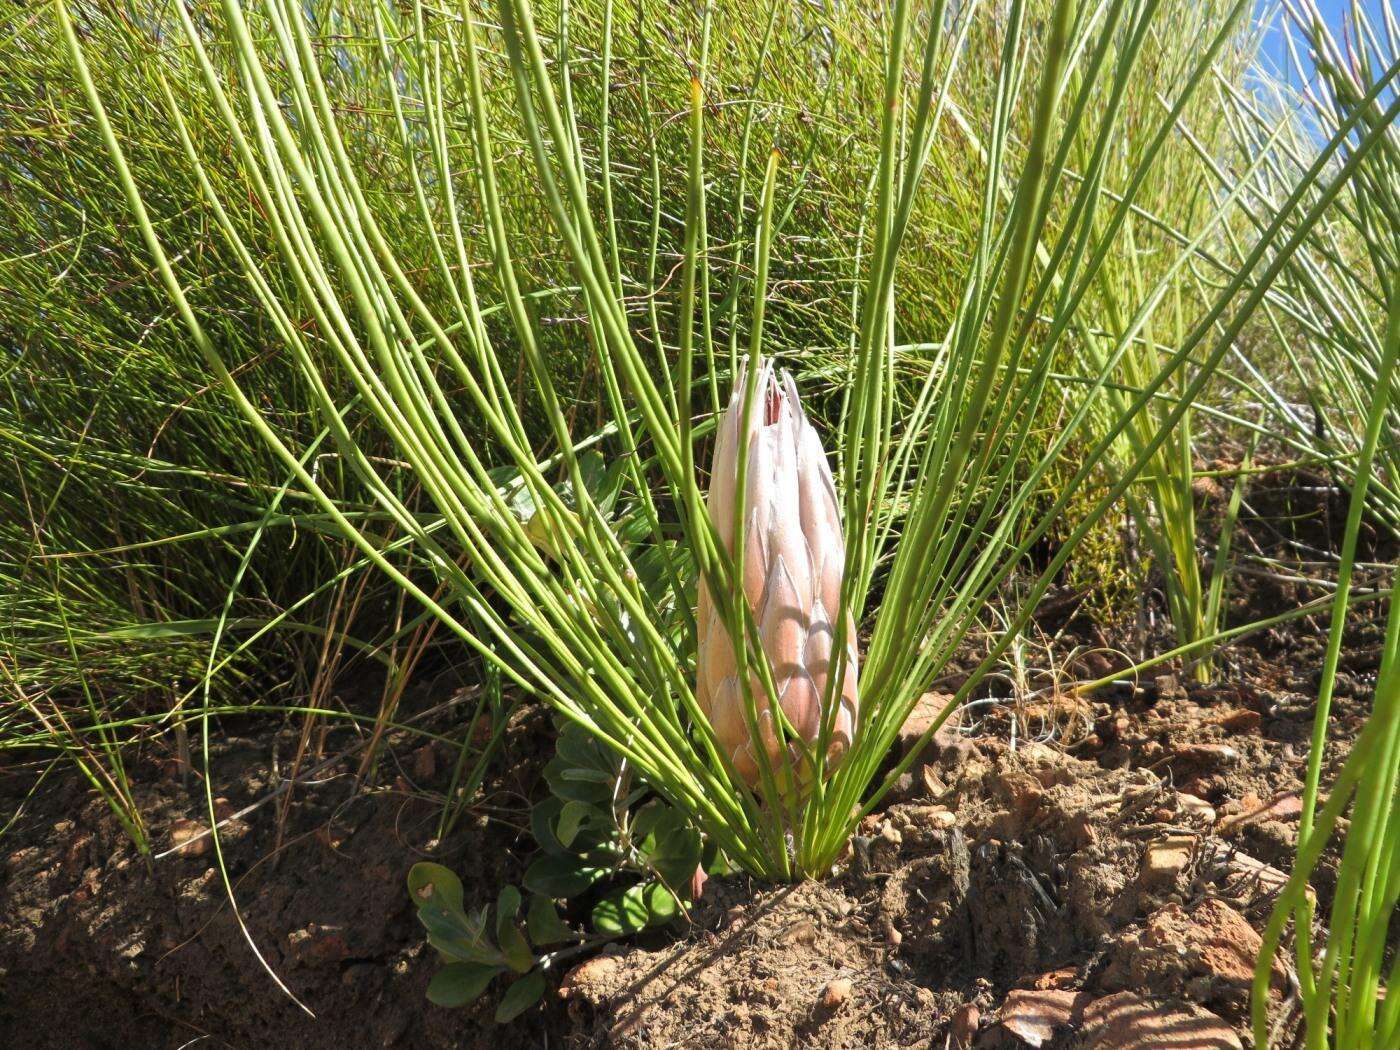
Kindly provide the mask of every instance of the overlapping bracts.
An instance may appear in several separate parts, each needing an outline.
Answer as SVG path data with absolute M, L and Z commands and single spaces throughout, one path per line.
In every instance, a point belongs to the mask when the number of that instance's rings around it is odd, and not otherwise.
M 741 429 L 747 432 L 747 461 L 742 525 L 744 594 L 754 615 L 764 654 L 770 662 L 779 703 L 796 736 L 809 745 L 818 741 L 839 612 L 845 550 L 833 478 L 819 436 L 804 414 L 791 374 L 776 375 L 770 363 L 763 363 L 747 418 L 743 418 L 745 375 L 741 373 L 718 428 L 707 503 L 726 552 L 735 555 L 735 509 Z M 745 702 L 731 638 L 702 578 L 698 605 L 697 698 L 738 774 L 752 785 L 759 780 L 759 754 L 745 718 Z M 851 744 L 857 707 L 857 655 L 854 619 L 847 613 L 844 637 L 847 656 L 829 740 L 828 763 L 836 762 Z M 798 747 L 781 745 L 767 695 L 754 668 L 748 673 L 757 713 L 757 736 L 776 772 L 796 764 Z

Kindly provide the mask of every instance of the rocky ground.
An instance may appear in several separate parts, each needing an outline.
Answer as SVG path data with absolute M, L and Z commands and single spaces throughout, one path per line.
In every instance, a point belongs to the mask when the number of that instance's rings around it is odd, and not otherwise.
M 1070 1047 L 1211 1050 L 1247 1046 L 1248 995 L 1259 939 L 1296 838 L 1304 701 L 1258 692 L 1247 703 L 1206 690 L 1191 696 L 1169 678 L 1127 709 L 1103 711 L 1077 757 L 1054 745 L 946 731 L 899 801 L 868 818 L 839 879 L 775 891 L 731 884 L 707 893 L 689 937 L 658 949 L 625 948 L 586 962 L 565 980 L 561 993 L 595 1046 Z M 1273 1013 L 1282 1032 L 1292 1025 L 1294 977 L 1281 963 L 1275 973 Z
M 736 878 L 710 881 L 686 928 L 676 935 L 614 946 L 570 971 L 544 1008 L 501 1030 L 491 1026 L 488 1006 L 463 1015 L 428 1006 L 422 992 L 433 967 L 402 884 L 408 865 L 427 854 L 453 866 L 483 902 L 518 871 L 528 845 L 512 807 L 537 790 L 529 761 L 494 786 L 473 827 L 434 847 L 437 810 L 430 793 L 450 774 L 441 745 L 415 745 L 379 789 L 355 790 L 352 757 L 325 768 L 299 794 L 282 828 L 266 756 L 292 743 L 276 736 L 226 740 L 215 759 L 224 852 L 246 937 L 227 899 L 201 813 L 201 793 L 158 762 L 137 770 L 139 796 L 160 858 L 144 864 L 107 810 L 74 778 L 47 785 L 27 801 L 0 861 L 0 1045 L 22 1047 L 184 1046 L 193 1040 L 234 1047 L 717 1046 L 1129 1047 L 1224 1048 L 1248 1045 L 1244 1024 L 1253 956 L 1296 838 L 1300 779 L 1312 709 L 1307 692 L 1250 685 L 1187 689 L 1167 674 L 1128 697 L 995 707 L 974 726 L 945 726 L 884 809 L 868 817 L 835 879 L 775 889 Z M 542 750 L 544 719 L 533 715 L 512 730 L 511 748 L 525 754 Z M 1290 1025 L 1294 977 L 1280 967 L 1273 987 L 1278 1024 Z M 910 739 L 946 699 L 931 693 L 908 729 Z M 257 961 L 250 940 L 276 975 L 316 1016 L 300 1011 Z M 1342 697 L 1338 725 L 1356 727 L 1365 704 Z M 1325 868 L 1315 883 L 1325 902 L 1330 886 Z

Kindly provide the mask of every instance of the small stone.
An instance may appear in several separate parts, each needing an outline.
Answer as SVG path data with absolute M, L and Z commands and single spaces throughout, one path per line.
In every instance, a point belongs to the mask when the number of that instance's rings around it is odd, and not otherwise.
M 1171 702 L 1187 700 L 1187 693 L 1176 676 L 1171 674 L 1163 674 L 1156 677 L 1155 684 L 1158 700 Z
M 1009 992 L 997 1016 L 997 1025 L 1025 1045 L 1034 1048 L 1049 1047 L 1058 1030 L 1079 1022 L 1090 999 L 1086 992 L 1069 990 L 1029 990 L 1020 989 Z
M 1173 902 L 1155 912 L 1141 928 L 1123 934 L 1112 949 L 1108 965 L 1099 975 L 1104 990 L 1131 990 L 1151 987 L 1156 994 L 1180 997 L 1203 1004 L 1234 1020 L 1241 1020 L 1247 1013 L 1255 966 L 1262 939 L 1242 914 L 1218 898 L 1207 897 L 1189 909 Z M 1287 986 L 1287 972 L 1281 960 L 1275 960 L 1273 991 L 1281 994 Z
M 1247 791 L 1234 803 L 1228 802 L 1224 805 L 1237 813 L 1246 813 L 1261 808 L 1264 804 L 1260 797 L 1252 791 Z
M 1213 877 L 1222 882 L 1224 890 L 1228 896 L 1252 899 L 1260 894 L 1272 898 L 1287 884 L 1288 876 L 1277 869 L 1218 840 L 1209 859 Z M 1310 885 L 1305 892 L 1310 901 L 1316 902 L 1315 892 Z
M 929 692 L 920 697 L 898 734 L 898 745 L 901 754 L 907 756 L 918 746 L 919 741 L 940 716 L 954 697 L 948 694 Z M 963 739 L 958 731 L 960 711 L 954 711 L 934 734 L 918 760 L 928 764 L 949 751 L 960 754 L 972 745 Z
M 1018 816 L 1027 817 L 1035 812 L 1044 796 L 1044 789 L 1036 778 L 1027 774 L 1012 772 L 1001 777 L 1001 784 L 1007 793 L 1012 809 Z
M 889 797 L 896 800 L 908 800 L 914 798 L 918 785 L 912 773 L 906 771 L 899 776 L 891 787 Z
M 1235 748 L 1223 743 L 1208 742 L 1183 745 L 1175 750 L 1174 757 L 1192 764 L 1212 769 L 1218 769 L 1237 764 L 1240 758 L 1239 752 Z
M 1194 836 L 1184 835 L 1173 835 L 1149 844 L 1144 855 L 1140 878 L 1141 884 L 1150 889 L 1157 889 L 1169 886 L 1183 873 L 1191 862 L 1196 840 Z
M 1069 989 L 1075 981 L 1077 973 L 1074 967 L 1066 967 L 1040 975 L 1033 980 L 1031 987 L 1037 990 L 1062 990 Z
M 951 1019 L 950 1030 L 952 1045 L 955 1050 L 970 1050 L 982 1017 L 976 1003 L 966 1003 L 955 1011 Z
M 1256 711 L 1246 708 L 1241 708 L 1223 712 L 1214 719 L 1215 723 L 1227 730 L 1233 732 L 1245 732 L 1258 728 L 1262 721 L 1261 715 Z
M 1300 796 L 1295 792 L 1288 792 L 1277 795 L 1267 804 L 1259 802 L 1257 797 L 1253 798 L 1253 805 L 1247 806 L 1241 812 L 1228 815 L 1220 819 L 1217 829 L 1221 834 L 1230 834 L 1253 822 L 1270 820 L 1281 821 L 1291 821 L 1299 819 L 1303 808 Z
M 1079 849 L 1085 849 L 1095 846 L 1099 840 L 1099 835 L 1090 814 L 1082 811 L 1067 821 L 1066 829 L 1071 842 Z
M 302 929 L 292 931 L 286 938 L 291 955 L 298 961 L 307 965 L 322 965 L 341 962 L 349 956 L 349 950 L 342 927 L 313 923 Z
M 953 827 L 956 823 L 956 814 L 945 806 L 934 806 L 927 814 L 927 820 L 930 825 L 936 828 L 946 829 Z
M 223 821 L 232 819 L 238 812 L 237 807 L 228 799 L 224 797 L 216 797 L 214 800 L 214 815 L 218 821 Z
M 1199 475 L 1192 478 L 1191 489 L 1194 497 L 1206 502 L 1218 501 L 1223 498 L 1225 491 L 1213 475 Z M 1226 469 L 1233 469 L 1233 466 Z
M 315 837 L 323 846 L 336 851 L 343 845 L 344 837 L 329 823 L 316 829 Z
M 187 904 L 192 904 L 207 899 L 217 874 L 215 867 L 207 867 L 203 873 L 180 884 L 178 891 L 178 896 L 181 901 Z
M 206 854 L 211 847 L 211 838 L 205 834 L 206 826 L 200 822 L 186 818 L 176 818 L 171 825 L 170 837 L 172 849 L 181 856 L 194 857 Z
M 852 996 L 853 982 L 847 978 L 838 978 L 829 982 L 822 991 L 820 1000 L 823 1010 L 834 1011 L 843 1005 Z
M 471 742 L 474 747 L 483 748 L 489 744 L 496 732 L 496 727 L 490 718 L 480 718 L 477 722 L 472 732 Z
M 896 928 L 892 922 L 887 922 L 884 931 L 884 935 L 887 943 L 893 947 L 897 947 L 902 943 L 903 937 L 902 933 Z
M 1118 667 L 1106 654 L 1098 650 L 1090 650 L 1079 659 L 1083 669 L 1083 677 L 1090 679 L 1104 678 L 1114 674 Z
M 1215 823 L 1216 813 L 1215 808 L 1199 797 L 1185 792 L 1178 792 L 1178 805 L 1183 814 L 1198 819 L 1204 823 L 1211 824 Z
M 622 968 L 623 960 L 616 954 L 602 954 L 578 964 L 566 973 L 562 980 L 557 994 L 562 999 L 580 997 L 590 1002 L 601 1002 L 609 997 L 608 989 L 612 980 Z
M 432 779 L 436 771 L 436 752 L 432 743 L 427 743 L 413 753 L 411 769 L 415 778 L 420 781 L 428 781 Z

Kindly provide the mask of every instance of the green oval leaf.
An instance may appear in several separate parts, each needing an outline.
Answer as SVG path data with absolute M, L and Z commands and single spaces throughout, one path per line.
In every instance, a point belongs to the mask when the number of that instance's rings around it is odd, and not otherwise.
M 576 801 L 601 807 L 609 804 L 612 798 L 614 777 L 598 769 L 574 766 L 564 761 L 561 756 L 557 755 L 546 764 L 545 775 L 552 794 L 565 801 Z
M 461 912 L 463 908 L 463 889 L 460 879 L 448 868 L 432 862 L 420 862 L 413 865 L 407 879 L 409 892 L 420 909 L 425 904 L 431 902 L 445 910 Z
M 520 891 L 510 884 L 500 890 L 497 901 L 496 938 L 501 952 L 507 964 L 518 973 L 525 973 L 533 967 L 535 960 L 529 945 L 515 920 L 522 901 Z
M 568 853 L 563 844 L 559 842 L 554 829 L 557 820 L 561 813 L 564 804 L 562 800 L 552 796 L 532 807 L 530 818 L 532 835 L 543 850 L 548 853 L 559 855 Z
M 561 729 L 556 742 L 556 754 L 558 762 L 555 767 L 556 773 L 571 768 L 588 768 L 606 770 L 612 770 L 612 765 L 607 754 L 593 737 L 575 723 L 566 721 Z M 556 764 L 552 760 L 550 765 Z
M 643 849 L 648 848 L 644 842 L 672 811 L 665 805 L 657 800 L 639 809 L 632 818 L 631 829 L 634 839 L 643 840 Z
M 496 1022 L 503 1023 L 511 1021 L 540 1000 L 546 987 L 543 971 L 536 969 L 513 983 L 502 997 L 495 1014 Z
M 461 882 L 448 868 L 429 862 L 421 862 L 412 868 L 408 877 L 408 888 L 416 906 L 419 920 L 427 932 L 429 943 L 448 960 L 493 965 L 500 963 L 499 954 L 485 935 L 487 914 L 485 909 L 470 917 L 463 910 L 463 895 Z
M 494 977 L 502 971 L 501 967 L 465 962 L 450 963 L 434 974 L 428 985 L 426 996 L 435 1005 L 451 1008 L 460 1008 L 476 1000 L 484 991 Z
M 565 847 L 571 846 L 576 837 L 582 823 L 595 809 L 586 803 L 577 801 L 568 801 L 562 806 L 555 830 L 557 840 Z
M 599 932 L 612 935 L 633 933 L 652 925 L 659 925 L 673 918 L 679 912 L 679 903 L 669 889 L 655 881 L 637 884 L 608 894 L 594 906 L 591 916 L 594 926 Z
M 502 926 L 512 921 L 518 915 L 522 897 L 518 889 L 512 885 L 506 884 L 499 892 L 497 902 L 497 918 L 498 926 Z
M 576 936 L 562 921 L 552 900 L 541 895 L 532 895 L 527 910 L 527 933 L 535 946 L 545 946 L 575 940 Z
M 524 887 L 531 892 L 550 898 L 568 898 L 584 892 L 606 873 L 605 869 L 589 866 L 581 858 L 572 855 L 554 856 L 547 855 L 536 859 L 528 868 L 523 879 Z

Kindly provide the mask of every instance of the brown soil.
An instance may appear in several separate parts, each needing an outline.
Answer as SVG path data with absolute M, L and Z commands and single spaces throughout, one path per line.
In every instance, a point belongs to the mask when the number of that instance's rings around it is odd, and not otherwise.
M 519 717 L 482 805 L 445 844 L 432 841 L 452 762 L 444 748 L 391 739 L 375 788 L 357 787 L 352 755 L 301 786 L 281 828 L 277 801 L 258 806 L 225 828 L 224 856 L 248 933 L 271 969 L 317 1016 L 306 1015 L 273 983 L 238 928 L 206 838 L 148 864 L 78 777 L 59 772 L 34 791 L 30 768 L 0 769 L 0 807 L 24 806 L 0 847 L 0 1046 L 39 1048 L 213 1045 L 249 1047 L 765 1047 L 1235 1047 L 1251 1045 L 1244 1027 L 1252 962 L 1278 881 L 1291 862 L 1323 637 L 1316 623 L 1301 620 L 1229 651 L 1209 689 L 1170 674 L 1084 698 L 1044 691 L 1035 702 L 977 704 L 961 729 L 945 730 L 884 808 L 867 819 L 835 878 L 791 887 L 760 887 L 741 877 L 709 881 L 684 930 L 615 946 L 575 967 L 541 1007 L 504 1029 L 490 1023 L 490 1004 L 455 1013 L 427 1005 L 423 991 L 434 967 L 403 885 L 408 866 L 429 854 L 461 873 L 472 903 L 487 903 L 530 857 L 524 815 L 548 747 L 548 721 L 538 710 Z M 212 776 L 225 813 L 265 800 L 296 740 L 293 730 L 261 722 L 222 728 Z M 204 827 L 203 787 L 150 756 L 132 774 L 157 853 Z M 1350 634 L 1327 764 L 1334 771 L 1367 710 L 1380 630 L 1372 606 Z M 1306 598 L 1265 579 L 1235 597 L 1234 623 Z M 1068 622 L 1055 645 L 1067 653 L 1103 643 L 1094 626 Z M 1274 1012 L 1288 1032 L 1294 981 L 1283 967 L 1275 974 Z M 1274 550 L 1282 536 L 1263 509 L 1249 519 L 1252 541 Z M 1313 885 L 1325 907 L 1333 878 L 1325 863 Z M 1299 518 L 1275 492 L 1251 502 Z M 323 745 L 328 756 L 354 739 L 338 730 Z
M 264 971 L 233 915 L 209 839 L 195 837 L 208 826 L 202 785 L 193 776 L 186 787 L 168 762 L 146 761 L 130 771 L 156 854 L 186 842 L 182 851 L 145 862 L 103 803 L 75 776 L 54 777 L 25 802 L 0 854 L 0 1046 L 30 1050 L 201 1045 L 239 1047 L 500 1047 L 502 1032 L 426 1004 L 423 991 L 434 967 L 404 886 L 412 862 L 429 855 L 459 870 L 475 904 L 488 903 L 505 880 L 518 880 L 526 847 L 513 820 L 534 785 L 529 763 L 492 784 L 476 819 L 441 846 L 434 841 L 440 809 L 430 790 L 445 790 L 452 771 L 445 747 L 392 738 L 377 788 L 356 788 L 357 752 L 316 771 L 298 790 L 283 828 L 269 788 L 275 755 L 284 765 L 296 746 L 297 734 L 262 721 L 245 737 L 222 736 L 211 766 L 221 816 L 263 803 L 222 827 L 223 855 L 249 937 L 271 969 L 316 1016 L 301 1011 Z M 513 726 L 506 745 L 528 755 L 544 750 L 548 723 L 536 710 Z M 549 1011 L 536 1012 L 513 1025 L 506 1045 L 539 1046 L 555 1024 Z M 0 770 L 0 794 L 7 810 L 21 802 L 31 778 Z M 324 742 L 325 755 L 350 749 L 355 738 L 336 730 Z
M 1118 992 L 1150 995 L 1155 1015 L 1177 1008 L 1198 1024 L 1203 1017 L 1243 1036 L 1257 937 L 1282 877 L 1267 861 L 1286 865 L 1296 824 L 1269 815 L 1238 825 L 1229 818 L 1259 785 L 1297 784 L 1271 720 L 1241 718 L 1235 705 L 1193 706 L 1186 701 L 1158 703 L 1114 721 L 1115 742 L 1082 759 L 1047 744 L 986 738 L 949 747 L 920 774 L 915 796 L 869 818 L 839 878 L 775 891 L 732 881 L 701 902 L 689 937 L 658 949 L 627 948 L 584 964 L 564 985 L 577 1027 L 597 1046 L 957 1046 L 960 1020 L 972 1046 L 1036 1046 L 1011 1037 L 997 1014 L 1014 988 L 1082 997 L 1085 1008 Z M 1139 742 L 1156 741 L 1166 761 L 1152 769 L 1100 761 Z M 1076 1046 L 1080 1026 L 1067 1023 L 1046 1046 Z M 1290 985 L 1282 970 L 1275 980 L 1281 1003 Z M 1086 1046 L 1121 1045 L 1090 1033 Z M 1221 802 L 1214 820 L 1201 799 Z M 1240 732 L 1222 728 L 1221 721 L 1250 725 Z

